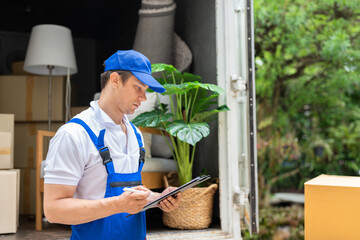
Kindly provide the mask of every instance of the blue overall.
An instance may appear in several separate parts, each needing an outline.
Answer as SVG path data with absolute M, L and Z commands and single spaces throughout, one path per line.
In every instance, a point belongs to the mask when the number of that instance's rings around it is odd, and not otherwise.
M 93 239 L 100 240 L 104 239 L 108 240 L 117 239 L 117 240 L 121 239 L 142 240 L 146 239 L 146 225 L 145 212 L 141 212 L 126 218 L 129 213 L 119 213 L 87 223 L 72 226 L 72 232 L 71 239 L 75 240 L 79 239 L 84 240 L 89 240 Z M 74 118 L 68 122 L 71 122 L 79 124 L 84 127 L 100 154 L 102 158 L 108 174 L 106 188 L 105 198 L 122 195 L 124 187 L 131 187 L 141 185 L 141 172 L 144 162 L 145 149 L 144 150 L 140 134 L 136 131 L 135 127 L 131 122 L 131 125 L 136 135 L 140 150 L 139 168 L 137 172 L 133 173 L 115 173 L 113 164 L 108 147 L 104 147 L 104 139 L 105 129 L 101 130 L 98 137 L 94 133 L 85 122 L 78 118 Z

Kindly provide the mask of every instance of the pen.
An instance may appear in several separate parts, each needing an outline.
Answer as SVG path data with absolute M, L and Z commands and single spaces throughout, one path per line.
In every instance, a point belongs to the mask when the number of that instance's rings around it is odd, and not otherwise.
M 125 187 L 123 190 L 125 192 L 132 192 L 136 193 L 137 192 L 141 193 L 145 191 L 143 191 L 134 189 Z

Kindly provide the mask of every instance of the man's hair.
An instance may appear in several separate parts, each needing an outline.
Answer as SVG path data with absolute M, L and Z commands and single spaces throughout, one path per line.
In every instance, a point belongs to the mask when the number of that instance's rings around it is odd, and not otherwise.
M 132 75 L 133 74 L 129 71 L 117 70 L 111 70 L 104 72 L 100 75 L 100 79 L 101 89 L 103 89 L 106 85 L 109 79 L 111 74 L 114 72 L 116 72 L 120 77 L 123 83 L 124 84 Z

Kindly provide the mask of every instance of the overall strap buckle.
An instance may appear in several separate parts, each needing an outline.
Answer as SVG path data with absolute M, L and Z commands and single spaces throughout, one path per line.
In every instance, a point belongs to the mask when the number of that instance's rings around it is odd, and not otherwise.
M 145 151 L 144 147 L 140 147 L 139 150 L 140 155 L 139 158 L 139 162 L 143 162 L 144 164 L 145 160 Z
M 111 159 L 110 154 L 108 147 L 104 146 L 106 147 L 102 147 L 99 151 L 100 155 L 103 160 L 103 164 L 106 165 L 108 163 L 112 161 L 112 157 Z

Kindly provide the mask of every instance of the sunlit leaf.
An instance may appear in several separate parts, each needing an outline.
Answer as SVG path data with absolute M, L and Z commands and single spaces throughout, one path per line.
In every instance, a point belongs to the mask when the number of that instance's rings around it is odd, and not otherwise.
M 189 121 L 192 122 L 201 122 L 205 121 L 211 116 L 220 112 L 223 112 L 231 110 L 225 105 L 222 105 L 216 109 L 208 111 L 202 112 L 195 114 L 193 118 Z
M 208 136 L 210 132 L 209 124 L 205 123 L 186 123 L 183 121 L 176 121 L 170 125 L 166 128 L 166 131 L 170 133 L 171 135 L 176 137 L 180 140 L 187 143 L 191 144 L 193 146 L 203 138 Z
M 152 71 L 152 73 L 160 72 L 165 71 L 170 71 L 168 72 L 177 71 L 177 69 L 173 66 L 168 64 L 160 63 L 156 63 L 151 65 Z
M 146 127 L 157 127 L 162 123 L 166 122 L 169 118 L 173 117 L 173 113 L 166 113 L 167 110 L 164 103 L 163 105 L 162 103 L 163 109 L 159 108 L 157 108 L 150 112 L 146 112 L 141 114 L 134 119 L 132 121 L 133 124 L 137 126 Z

